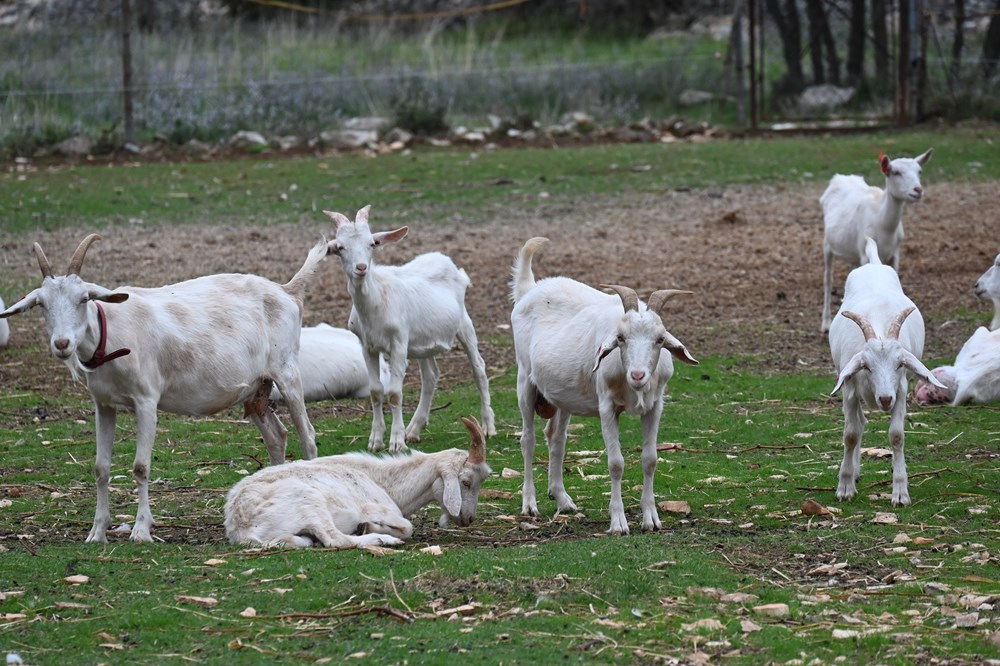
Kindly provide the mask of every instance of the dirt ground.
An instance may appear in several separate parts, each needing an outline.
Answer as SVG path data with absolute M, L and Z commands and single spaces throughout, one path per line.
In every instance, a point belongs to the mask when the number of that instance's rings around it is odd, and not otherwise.
M 819 332 L 822 289 L 822 224 L 818 200 L 823 184 L 790 187 L 740 186 L 540 204 L 532 210 L 499 210 L 482 215 L 488 222 L 406 220 L 411 234 L 379 255 L 382 263 L 401 263 L 420 253 L 438 249 L 452 256 L 473 278 L 466 302 L 481 337 L 481 350 L 493 374 L 515 365 L 508 329 L 510 306 L 507 283 L 512 257 L 527 238 L 543 234 L 553 240 L 535 260 L 536 276 L 563 274 L 591 284 L 608 282 L 634 286 L 643 296 L 657 288 L 684 288 L 697 293 L 672 299 L 665 318 L 668 327 L 697 357 L 716 354 L 754 357 L 747 362 L 769 372 L 832 371 L 826 336 Z M 953 357 L 974 328 L 990 321 L 990 305 L 976 300 L 971 288 L 999 250 L 996 183 L 929 183 L 925 201 L 906 210 L 901 278 L 905 289 L 922 310 L 928 327 L 924 360 L 931 366 Z M 334 233 L 324 218 L 298 224 L 263 227 L 190 224 L 157 227 L 123 226 L 102 230 L 104 240 L 90 249 L 83 277 L 108 287 L 128 284 L 155 286 L 214 272 L 254 272 L 282 282 L 290 278 L 318 237 Z M 11 348 L 0 352 L 0 382 L 8 391 L 37 390 L 58 395 L 74 386 L 67 372 L 47 352 L 40 313 L 11 317 Z M 31 245 L 39 240 L 57 272 L 63 269 L 77 243 L 89 229 L 16 235 L 0 233 L 0 287 L 8 304 L 20 295 L 10 291 L 39 284 L 40 276 Z M 345 325 L 351 304 L 338 261 L 327 261 L 307 295 L 305 322 Z M 470 379 L 464 357 L 457 352 L 443 364 L 442 383 Z M 838 295 L 848 269 L 841 263 L 834 272 Z M 958 308 L 971 313 L 960 321 L 947 320 Z M 372 227 L 380 230 L 379 211 L 372 210 Z

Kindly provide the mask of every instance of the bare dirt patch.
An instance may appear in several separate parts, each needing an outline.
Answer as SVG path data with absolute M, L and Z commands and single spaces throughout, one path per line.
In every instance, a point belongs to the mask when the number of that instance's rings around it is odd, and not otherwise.
M 474 279 L 467 300 L 481 338 L 482 351 L 494 374 L 515 365 L 508 329 L 510 306 L 507 283 L 512 257 L 527 238 L 543 234 L 553 241 L 535 261 L 537 276 L 565 274 L 590 284 L 609 282 L 633 286 L 643 294 L 664 287 L 692 289 L 697 295 L 676 298 L 668 307 L 667 326 L 697 356 L 720 354 L 741 357 L 772 372 L 832 371 L 826 337 L 819 332 L 822 284 L 820 184 L 805 186 L 742 186 L 540 203 L 536 208 L 488 211 L 479 216 L 487 221 L 410 219 L 410 236 L 381 254 L 383 263 L 401 263 L 422 252 L 440 250 L 452 256 Z M 989 321 L 988 305 L 975 299 L 971 288 L 998 251 L 994 183 L 931 183 L 924 203 L 906 209 L 901 281 L 927 320 L 926 362 L 952 358 L 977 325 Z M 301 224 L 264 226 L 185 223 L 166 226 L 123 226 L 102 230 L 104 241 L 91 249 L 84 268 L 84 277 L 109 287 L 125 284 L 155 286 L 215 272 L 252 272 L 287 281 L 317 238 L 333 231 L 323 218 Z M 60 395 L 73 385 L 67 372 L 47 354 L 40 316 L 34 313 L 9 319 L 12 329 L 11 349 L 0 351 L 0 381 L 11 390 L 33 390 Z M 88 228 L 26 235 L 0 235 L 0 261 L 5 289 L 30 288 L 41 280 L 30 244 L 39 240 L 58 272 Z M 306 299 L 305 323 L 345 324 L 351 304 L 339 265 L 331 260 L 322 268 Z M 444 364 L 442 382 L 466 381 L 470 375 L 461 353 Z M 842 286 L 848 267 L 838 264 L 834 283 Z M 385 219 L 376 208 L 371 217 L 374 229 Z M 949 321 L 958 308 L 973 314 Z

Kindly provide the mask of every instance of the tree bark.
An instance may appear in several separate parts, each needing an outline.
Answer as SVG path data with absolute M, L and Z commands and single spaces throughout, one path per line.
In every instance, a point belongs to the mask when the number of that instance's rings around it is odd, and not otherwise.
M 880 87 L 884 88 L 890 85 L 890 56 L 888 40 L 886 0 L 872 0 L 872 27 L 874 43 L 875 78 Z
M 846 78 L 849 85 L 855 86 L 864 78 L 865 30 L 865 0 L 851 0 L 851 9 L 847 59 L 846 64 Z
M 791 94 L 796 94 L 802 91 L 804 87 L 804 78 L 801 62 L 801 24 L 795 0 L 785 0 L 783 11 L 778 0 L 765 0 L 767 10 L 777 25 L 782 42 L 782 51 L 787 70 L 780 86 L 782 93 Z
M 982 57 L 982 69 L 984 78 L 988 81 L 992 78 L 1000 64 L 1000 29 L 1000 0 L 995 0 L 991 19 L 984 39 Z

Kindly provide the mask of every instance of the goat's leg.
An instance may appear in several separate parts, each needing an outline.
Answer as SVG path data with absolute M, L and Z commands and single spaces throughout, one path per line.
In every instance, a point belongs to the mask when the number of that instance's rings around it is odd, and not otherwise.
M 904 432 L 906 389 L 898 390 L 895 404 L 891 414 L 889 430 L 889 437 L 892 449 L 892 506 L 905 506 L 910 504 L 910 497 L 908 491 L 908 478 L 904 455 Z
M 856 482 L 860 475 L 860 457 L 861 441 L 864 431 L 865 419 L 860 401 L 854 393 L 845 386 L 845 392 L 843 398 L 843 408 L 845 419 L 845 426 L 843 438 L 844 454 L 839 473 L 839 481 L 836 495 L 839 500 L 848 500 L 854 497 L 856 493 Z
M 135 401 L 135 414 L 137 438 L 133 471 L 138 493 L 138 507 L 135 521 L 130 537 L 131 541 L 144 542 L 152 542 L 151 529 L 154 524 L 149 503 L 149 482 L 152 450 L 157 426 L 157 402 L 154 398 Z
M 533 478 L 533 465 L 536 442 L 534 427 L 534 407 L 537 397 L 537 389 L 529 380 L 529 372 L 519 366 L 517 377 L 517 392 L 518 404 L 522 418 L 522 431 L 520 441 L 524 466 L 522 489 L 522 515 L 539 516 Z
M 662 400 L 653 409 L 642 415 L 641 421 L 643 441 L 641 459 L 643 474 L 643 486 L 641 500 L 641 506 L 643 518 L 642 525 L 642 531 L 649 531 L 661 529 L 662 525 L 658 515 L 655 501 L 654 478 L 658 458 L 657 449 L 657 434 L 662 411 Z
M 85 542 L 107 543 L 107 531 L 111 526 L 111 518 L 109 504 L 109 485 L 113 443 L 115 434 L 116 414 L 115 408 L 107 405 L 96 405 L 95 411 L 96 431 L 97 437 L 95 463 L 95 477 L 97 489 L 97 504 L 92 528 Z
M 478 340 L 471 317 L 466 312 L 457 336 L 469 360 L 475 382 L 481 398 L 482 431 L 488 436 L 496 436 L 495 416 L 491 406 L 491 402 L 488 379 L 485 362 L 478 350 Z
M 391 421 L 389 443 L 389 451 L 394 453 L 407 450 L 405 435 L 402 399 L 403 384 L 407 362 L 407 340 L 399 340 L 394 343 L 387 359 L 390 370 L 390 381 L 385 393 L 385 397 L 389 405 L 391 413 Z
M 628 534 L 629 530 L 624 510 L 621 489 L 624 465 L 624 459 L 621 452 L 619 422 L 614 406 L 608 399 L 601 401 L 599 407 L 603 437 L 605 444 L 608 461 L 608 466 L 611 483 L 611 497 L 609 506 L 610 520 L 609 534 L 616 535 Z
M 439 370 L 436 360 L 432 357 L 418 359 L 421 383 L 420 397 L 416 408 L 405 431 L 405 439 L 407 443 L 420 441 L 420 434 L 428 422 L 439 374 Z
M 577 507 L 565 489 L 563 475 L 563 468 L 568 425 L 570 420 L 570 414 L 562 409 L 557 409 L 553 418 L 546 423 L 545 432 L 549 453 L 548 476 L 548 494 L 556 503 L 558 512 L 577 512 Z
M 830 313 L 831 307 L 831 295 L 833 271 L 833 252 L 824 245 L 823 253 L 824 265 L 824 274 L 823 287 L 824 291 L 823 300 L 823 307 L 820 330 L 824 333 L 828 332 L 830 327 L 832 318 Z
M 402 539 L 410 538 L 414 529 L 412 523 L 404 517 L 396 506 L 388 506 L 378 503 L 368 503 L 361 506 L 359 516 L 360 526 L 364 528 L 366 533 L 374 533 L 383 534 Z
M 280 390 L 289 411 L 292 422 L 298 433 L 300 441 L 300 446 L 304 459 L 314 459 L 317 455 L 317 449 L 315 439 L 315 431 L 306 411 L 301 376 L 296 365 L 287 365 L 278 381 Z M 278 420 L 275 414 L 274 419 Z
M 383 402 L 386 388 L 382 385 L 380 370 L 379 354 L 368 349 L 362 340 L 363 354 L 368 372 L 369 382 L 370 400 L 372 407 L 372 424 L 367 448 L 372 451 L 378 451 L 384 449 L 384 442 L 385 426 L 383 408 Z
M 271 380 L 266 380 L 261 383 L 254 397 L 244 403 L 244 415 L 257 427 L 261 434 L 268 452 L 270 465 L 276 465 L 284 463 L 287 443 L 287 430 L 274 413 L 269 404 L 269 397 L 272 386 Z

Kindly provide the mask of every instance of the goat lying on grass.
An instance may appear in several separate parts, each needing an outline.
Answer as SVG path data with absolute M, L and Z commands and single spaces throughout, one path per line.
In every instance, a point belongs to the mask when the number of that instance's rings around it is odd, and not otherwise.
M 555 499 L 558 511 L 576 511 L 576 506 L 564 488 L 563 463 L 570 415 L 600 416 L 611 481 L 610 534 L 627 534 L 629 530 L 620 491 L 624 465 L 619 436 L 619 417 L 622 411 L 641 416 L 643 485 L 641 503 L 643 531 L 660 529 L 653 486 L 657 456 L 656 445 L 665 389 L 674 371 L 671 355 L 686 363 L 697 364 L 684 345 L 666 330 L 660 314 L 665 298 L 684 291 L 660 290 L 650 296 L 648 306 L 640 302 L 634 289 L 608 285 L 617 295 L 608 294 L 566 277 L 549 277 L 536 282 L 532 269 L 532 256 L 549 240 L 536 237 L 525 242 L 514 263 L 510 282 L 513 305 L 511 320 L 518 366 L 517 393 L 522 419 L 521 445 L 524 463 L 522 514 L 539 516 L 532 473 L 535 447 L 534 413 L 551 419 L 545 429 L 549 452 L 548 495 Z
M 100 237 L 93 233 L 84 239 L 71 259 L 66 275 L 55 276 L 39 244 L 33 246 L 44 279 L 42 285 L 0 314 L 1 319 L 37 306 L 43 307 L 51 353 L 66 364 L 75 378 L 85 383 L 95 405 L 97 440 L 96 465 L 97 507 L 87 542 L 107 542 L 106 531 L 110 527 L 109 480 L 118 409 L 134 409 L 136 422 L 136 453 L 132 470 L 138 487 L 138 508 L 130 539 L 151 542 L 152 517 L 148 496 L 150 465 L 157 424 L 157 410 L 190 415 L 212 415 L 239 403 L 262 434 L 272 465 L 285 462 L 287 431 L 267 405 L 273 382 L 280 386 L 298 434 L 304 458 L 316 457 L 315 434 L 304 407 L 298 361 L 302 298 L 306 282 L 327 253 L 325 241 L 312 249 L 296 275 L 283 286 L 256 275 L 226 274 L 206 276 L 158 288 L 121 287 L 114 291 L 82 280 L 79 275 L 88 247 Z M 101 302 L 115 304 L 105 310 Z
M 1000 254 L 998 254 L 989 269 L 978 279 L 974 289 L 975 295 L 982 300 L 988 300 L 993 302 L 994 308 L 994 314 L 989 329 L 993 331 L 1000 329 Z
M 263 469 L 239 481 L 228 493 L 224 511 L 226 532 L 231 543 L 262 546 L 283 545 L 302 548 L 317 545 L 332 548 L 397 545 L 412 534 L 413 526 L 408 517 L 427 504 L 436 502 L 444 509 L 439 523 L 443 528 L 450 519 L 461 526 L 468 526 L 475 519 L 481 482 L 491 473 L 485 459 L 485 437 L 478 422 L 472 417 L 463 419 L 471 438 L 470 450 L 450 449 L 430 454 L 418 452 L 379 457 L 364 452 L 316 458 Z
M 932 374 L 947 388 L 941 388 L 923 379 L 917 382 L 913 393 L 915 401 L 922 406 L 941 404 L 961 405 L 967 403 L 986 403 L 1000 400 L 1000 330 L 991 331 L 984 327 L 979 327 L 965 343 L 956 358 L 954 366 L 941 366 L 933 369 Z
M 843 409 L 845 424 L 843 437 L 844 453 L 836 496 L 841 500 L 852 499 L 856 493 L 856 482 L 860 475 L 861 441 L 867 420 L 862 407 L 868 405 L 890 413 L 889 437 L 892 450 L 892 505 L 910 505 L 904 450 L 904 424 L 906 412 L 907 372 L 913 373 L 939 387 L 944 388 L 920 360 L 924 343 L 924 322 L 918 309 L 903 291 L 896 273 L 892 268 L 881 264 L 875 241 L 868 237 L 866 245 L 867 263 L 851 271 L 846 280 L 843 303 L 829 330 L 829 343 L 838 378 L 831 395 L 843 389 Z

